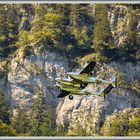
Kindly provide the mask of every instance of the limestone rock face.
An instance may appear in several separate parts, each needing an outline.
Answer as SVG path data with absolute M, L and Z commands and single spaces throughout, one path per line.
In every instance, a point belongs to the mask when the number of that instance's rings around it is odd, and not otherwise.
M 32 104 L 32 100 L 34 97 L 36 93 L 37 88 L 39 88 L 41 93 L 48 99 L 45 101 L 53 107 L 55 107 L 58 101 L 56 98 L 57 95 L 56 90 L 54 87 L 56 77 L 64 77 L 67 71 L 69 71 L 68 63 L 67 58 L 58 55 L 54 53 L 47 52 L 47 51 L 40 55 L 38 54 L 28 57 L 22 61 L 19 57 L 14 58 L 11 62 L 11 69 L 9 73 L 8 74 L 8 80 L 10 91 L 7 93 L 11 95 L 10 105 L 11 103 L 12 108 L 16 108 L 18 107 L 22 108 L 27 109 L 29 110 Z
M 128 6 L 124 5 L 110 5 L 109 16 L 110 24 L 112 35 L 114 39 L 114 44 L 118 47 L 120 47 L 124 45 L 127 41 L 127 34 L 129 26 L 130 14 L 132 11 L 130 13 Z M 140 32 L 139 27 L 139 23 L 138 26 L 136 26 L 134 30 L 138 31 L 136 32 L 138 33 L 136 38 L 139 38 L 139 34 Z M 135 13 L 136 14 L 132 13 L 136 16 L 134 17 L 140 19 L 140 15 Z M 138 11 L 137 13 L 139 13 Z
M 125 32 L 127 31 L 125 31 L 127 27 L 127 23 L 128 13 L 127 15 L 128 10 L 127 6 L 115 6 L 113 5 L 110 10 L 110 25 L 113 37 L 114 37 L 115 45 L 119 46 L 124 44 L 125 39 L 127 38 Z

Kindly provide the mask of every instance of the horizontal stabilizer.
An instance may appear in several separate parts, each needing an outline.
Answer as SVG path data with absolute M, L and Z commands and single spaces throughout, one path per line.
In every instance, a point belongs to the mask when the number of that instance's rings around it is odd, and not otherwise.
M 66 96 L 69 95 L 69 92 L 62 90 L 61 89 L 59 96 L 58 94 L 57 98 L 61 98 Z
M 102 91 L 102 93 L 98 96 L 103 96 L 105 99 L 105 97 L 114 87 L 111 83 L 107 88 Z
M 105 88 L 103 92 L 106 94 L 108 94 L 114 87 L 111 83 L 106 89 Z

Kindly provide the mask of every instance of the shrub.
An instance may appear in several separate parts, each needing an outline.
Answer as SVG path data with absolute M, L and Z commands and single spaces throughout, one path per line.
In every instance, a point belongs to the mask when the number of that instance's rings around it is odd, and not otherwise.
M 16 131 L 12 128 L 6 124 L 1 122 L 0 123 L 0 136 L 17 136 Z
M 117 112 L 119 113 L 115 116 L 108 118 L 105 122 L 101 130 L 102 135 L 107 136 L 140 136 L 140 118 L 138 117 L 140 112 L 140 109 L 138 108 L 134 108 L 136 109 L 129 109 L 122 112 Z

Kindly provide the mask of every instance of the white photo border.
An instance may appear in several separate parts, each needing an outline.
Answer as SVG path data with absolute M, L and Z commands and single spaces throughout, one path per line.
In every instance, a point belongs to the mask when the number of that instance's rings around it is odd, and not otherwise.
M 84 4 L 140 4 L 140 0 L 84 0 L 86 1 L 82 0 L 0 0 L 0 4 L 36 4 L 34 3 L 48 4 L 46 3 L 53 4 L 61 3 L 70 4 L 81 4 L 79 3 Z M 121 136 L 123 137 L 118 136 L 114 137 L 113 135 L 113 137 L 103 136 L 75 136 L 77 137 L 67 136 L 68 137 L 64 136 L 42 136 L 38 137 L 40 136 L 31 137 L 33 136 L 29 137 L 25 136 L 13 137 L 3 136 L 1 137 L 0 135 L 0 140 L 2 140 L 13 139 L 11 140 L 17 139 L 26 140 L 24 139 L 30 140 L 34 139 L 37 140 L 41 139 L 45 139 L 62 140 L 60 139 L 69 140 L 74 139 L 74 140 L 78 139 L 82 139 L 86 140 L 91 139 L 96 139 L 94 140 L 99 139 L 99 140 L 110 139 L 108 140 L 114 139 L 118 140 L 119 139 L 127 139 L 125 140 L 130 139 L 130 140 L 133 139 L 140 140 L 140 137 L 135 136 L 137 137 Z

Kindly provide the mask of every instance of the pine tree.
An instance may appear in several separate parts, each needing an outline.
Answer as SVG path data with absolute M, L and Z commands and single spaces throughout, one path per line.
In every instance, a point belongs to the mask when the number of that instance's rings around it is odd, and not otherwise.
M 134 117 L 134 118 L 129 120 L 129 124 L 128 122 L 129 127 L 127 135 L 130 136 L 140 136 L 140 118 L 138 117 Z
M 36 9 L 34 22 L 33 26 L 31 30 L 32 32 L 29 37 L 33 45 L 39 44 L 45 46 L 60 46 L 61 42 L 61 36 L 63 31 L 62 30 L 62 24 L 64 20 L 63 21 L 63 16 L 59 10 L 60 9 L 56 9 L 56 6 L 58 5 L 36 5 L 35 8 Z
M 36 98 L 34 100 L 32 109 L 31 122 L 31 134 L 34 136 L 49 136 L 53 135 L 54 131 L 51 113 L 51 111 L 48 107 L 47 109 L 45 105 L 45 100 L 41 92 L 39 90 L 36 95 Z
M 139 47 L 138 47 L 139 45 L 137 41 L 137 28 L 136 28 L 138 24 L 138 16 L 137 16 L 135 11 L 134 11 L 132 6 L 130 6 L 129 9 L 129 15 L 128 22 L 127 35 L 126 33 L 127 37 L 125 49 L 126 53 L 127 51 L 127 56 L 129 56 L 131 58 L 135 59 L 135 53 L 138 51 Z
M 110 24 L 108 18 L 108 6 L 104 4 L 99 4 L 101 5 L 96 5 L 95 10 L 96 14 L 95 12 L 95 18 L 94 33 L 93 48 L 94 48 L 96 53 L 97 53 L 97 59 L 101 60 L 102 59 L 107 60 L 106 55 L 109 55 L 106 53 L 108 49 L 110 49 L 112 44 L 112 40 L 110 26 L 109 26 Z
M 14 5 L 8 5 L 7 9 L 8 7 L 7 16 L 7 23 L 8 37 L 8 42 L 10 45 L 14 45 L 15 41 L 17 41 L 18 35 L 17 36 L 18 32 L 18 25 L 19 17 L 17 11 L 17 7 Z
M 44 114 L 42 118 L 42 120 L 40 124 L 39 130 L 40 132 L 40 136 L 51 136 L 55 135 L 55 127 L 54 123 L 52 119 L 51 110 L 49 106 L 44 112 Z
M 13 127 L 15 131 L 16 129 L 16 133 L 20 135 L 22 134 L 23 136 L 23 134 L 26 135 L 26 134 L 30 135 L 30 131 L 31 127 L 30 125 L 29 114 L 27 114 L 25 110 L 19 109 L 18 109 L 15 116 L 12 118 L 11 123 L 12 129 Z
M 10 113 L 7 101 L 6 102 L 5 96 L 1 91 L 0 94 L 0 120 L 2 120 L 4 122 L 9 124 L 10 120 L 9 122 L 10 114 Z
M 17 136 L 17 134 L 15 130 L 10 126 L 5 123 L 4 123 L 0 121 L 0 136 Z
M 4 47 L 5 44 L 6 46 L 8 36 L 7 25 L 7 13 L 6 15 L 7 12 L 6 5 L 0 5 L 0 45 Z
M 15 44 L 16 39 L 17 41 L 18 33 L 18 15 L 16 11 L 16 7 L 15 7 L 12 5 L 0 5 L 0 48 L 1 46 L 0 51 L 0 55 L 3 57 L 8 57 L 10 53 L 11 53 L 16 49 Z
M 88 25 L 91 24 L 92 21 L 90 15 L 89 17 L 88 8 L 89 8 L 88 5 L 84 4 L 72 4 L 70 8 L 71 9 L 70 16 L 70 22 L 71 34 L 73 38 L 74 38 L 77 43 L 76 42 L 76 47 L 80 47 L 78 48 L 85 47 L 89 47 L 91 38 L 90 32 L 88 28 Z
M 43 110 L 42 105 L 42 97 L 41 93 L 37 93 L 36 97 L 33 102 L 32 112 L 31 121 L 31 132 L 33 136 L 38 136 L 40 132 L 39 133 L 40 122 L 41 124 Z

